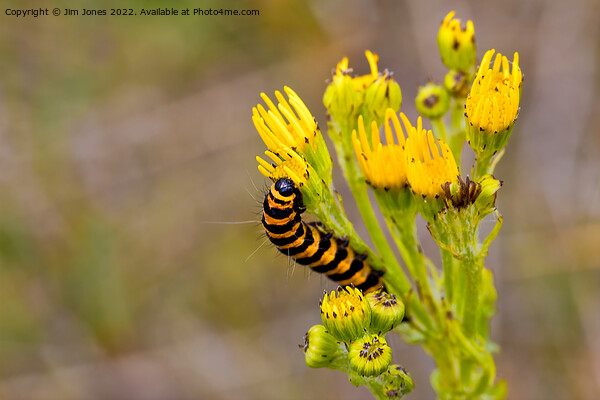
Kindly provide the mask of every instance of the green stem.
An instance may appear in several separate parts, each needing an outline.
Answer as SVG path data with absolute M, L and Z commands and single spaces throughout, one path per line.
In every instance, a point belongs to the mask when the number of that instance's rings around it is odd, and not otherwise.
M 423 291 L 422 296 L 433 297 L 425 263 L 425 259 L 420 247 L 419 241 L 418 241 L 414 214 L 409 215 L 396 213 L 394 219 L 395 223 L 388 223 L 393 238 L 406 264 L 410 274 L 413 278 L 420 286 Z
M 493 166 L 496 166 L 492 162 L 493 154 L 485 151 L 478 154 L 476 158 L 476 180 L 481 179 L 484 175 L 493 173 Z
M 349 181 L 350 187 L 356 201 L 357 206 L 365 224 L 365 226 L 374 244 L 377 251 L 383 259 L 386 266 L 386 280 L 393 283 L 400 290 L 399 294 L 404 295 L 410 290 L 410 284 L 395 256 L 376 218 L 372 205 L 368 196 L 367 187 L 363 182 L 362 184 L 356 179 L 352 181 Z
M 455 158 L 456 163 L 460 170 L 462 170 L 461 165 L 462 148 L 465 140 L 464 117 L 464 108 L 465 98 L 456 98 L 453 102 L 451 113 L 451 118 L 450 122 L 451 126 L 449 137 L 448 144 Z
M 454 281 L 455 277 L 454 264 L 454 257 L 450 251 L 442 248 L 441 251 L 441 256 L 443 268 L 444 281 L 445 295 L 448 302 L 451 306 L 454 302 Z
M 451 399 L 455 398 L 452 394 L 462 390 L 462 386 L 458 376 L 458 366 L 455 351 L 454 353 L 447 336 L 443 337 L 433 342 L 428 343 L 427 348 L 432 356 L 437 366 L 438 380 L 436 385 L 434 385 L 440 399 Z
M 447 143 L 448 142 L 446 132 L 446 126 L 442 118 L 436 118 L 430 120 L 432 124 L 433 131 L 436 137 L 440 138 L 442 140 Z
M 466 336 L 469 338 L 475 337 L 477 330 L 477 325 L 479 313 L 479 295 L 481 283 L 481 278 L 483 267 L 483 259 L 479 255 L 469 252 L 463 259 L 463 264 L 465 283 L 462 310 L 462 320 Z
M 333 230 L 339 235 L 346 238 L 350 241 L 352 247 L 359 253 L 367 253 L 371 258 L 378 259 L 377 257 L 357 234 L 352 223 L 348 219 L 343 210 L 338 204 L 331 191 L 325 191 L 323 194 L 323 199 L 319 204 L 318 208 L 314 212 L 324 225 Z
M 453 131 L 463 130 L 464 116 L 464 105 L 467 98 L 461 97 L 456 97 L 452 103 L 451 116 L 451 124 Z

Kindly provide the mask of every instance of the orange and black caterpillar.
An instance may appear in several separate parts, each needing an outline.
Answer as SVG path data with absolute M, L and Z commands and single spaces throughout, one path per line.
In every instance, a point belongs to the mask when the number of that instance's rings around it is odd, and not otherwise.
M 348 245 L 348 241 L 333 237 L 333 233 L 323 233 L 322 224 L 318 222 L 307 223 L 301 220 L 301 215 L 306 209 L 303 204 L 301 194 L 291 179 L 281 178 L 274 183 L 264 199 L 262 223 L 270 240 L 283 254 L 293 257 L 297 263 L 308 266 L 316 272 L 327 274 L 329 278 L 343 286 L 353 285 L 365 293 L 377 290 L 383 286 L 381 277 L 384 273 L 374 270 L 365 262 L 366 256 L 355 253 Z

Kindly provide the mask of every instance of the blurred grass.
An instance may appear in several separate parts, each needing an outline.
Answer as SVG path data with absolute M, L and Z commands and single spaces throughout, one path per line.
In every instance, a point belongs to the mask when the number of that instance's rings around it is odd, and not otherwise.
M 554 41 L 550 48 L 542 38 L 565 33 L 553 19 L 560 15 L 571 35 L 597 31 L 598 5 L 592 1 L 579 0 L 564 13 L 557 2 L 499 5 L 477 3 L 401 2 L 316 2 L 263 0 L 240 3 L 234 7 L 260 9 L 260 17 L 232 18 L 134 17 L 13 19 L 0 14 L 0 365 L 0 398 L 22 399 L 153 398 L 363 398 L 366 393 L 349 385 L 340 373 L 308 370 L 295 347 L 308 327 L 320 320 L 316 308 L 321 290 L 333 287 L 324 279 L 290 264 L 270 246 L 264 245 L 258 215 L 264 185 L 252 158 L 264 150 L 250 122 L 251 107 L 259 101 L 259 94 L 292 85 L 325 127 L 321 95 L 332 67 L 345 54 L 360 73 L 368 69 L 362 53 L 366 47 L 380 54 L 382 68 L 392 69 L 403 90 L 405 113 L 415 116 L 411 101 L 417 85 L 442 72 L 435 46 L 435 30 L 450 7 L 475 21 L 478 44 L 521 54 L 526 77 L 521 115 L 499 173 L 505 182 L 499 201 L 506 223 L 489 263 L 498 278 L 500 304 L 494 331 L 502 347 L 498 371 L 509 380 L 512 398 L 586 399 L 600 387 L 600 349 L 594 343 L 600 328 L 594 306 L 600 301 L 599 200 L 600 185 L 597 117 L 598 53 L 590 70 L 565 61 L 580 60 L 599 46 L 598 35 L 575 36 L 573 42 Z M 414 374 L 419 389 L 410 398 L 432 398 L 428 383 L 431 362 L 424 354 L 397 341 L 394 359 Z M 561 97 L 543 78 L 552 82 L 565 80 L 580 93 L 591 93 L 583 105 Z M 544 156 L 572 166 L 573 175 L 550 175 Z M 568 53 L 561 63 L 543 63 L 548 48 Z M 222 7 L 222 2 L 178 1 L 176 7 Z M 551 128 L 565 118 L 579 128 L 566 133 Z M 165 7 L 163 1 L 128 2 L 128 7 Z M 568 154 L 561 138 L 567 136 L 581 146 Z M 74 8 L 73 2 L 57 1 L 52 7 Z M 233 225 L 206 223 L 250 221 L 257 223 Z M 569 120 L 575 104 L 580 120 Z M 566 114 L 543 112 L 558 106 Z M 572 80 L 580 76 L 589 78 L 588 84 Z M 114 0 L 101 7 L 123 6 Z M 563 191 L 549 191 L 551 181 Z

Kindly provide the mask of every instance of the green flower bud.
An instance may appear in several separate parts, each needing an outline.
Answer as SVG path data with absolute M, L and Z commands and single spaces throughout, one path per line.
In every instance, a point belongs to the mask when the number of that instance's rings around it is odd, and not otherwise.
M 494 211 L 495 207 L 495 203 L 498 191 L 502 185 L 502 181 L 496 179 L 491 175 L 485 175 L 480 179 L 479 183 L 481 187 L 481 192 L 476 201 L 476 205 L 479 209 L 481 214 L 486 215 Z
M 323 99 L 324 104 L 334 121 L 340 122 L 349 119 L 354 119 L 363 103 L 365 96 L 365 89 L 379 78 L 379 74 L 377 64 L 379 56 L 367 50 L 365 54 L 370 66 L 370 74 L 361 76 L 351 77 L 350 74 L 352 71 L 348 64 L 348 60 L 345 56 L 337 65 L 331 81 L 325 92 Z
M 327 329 L 329 333 L 339 340 L 347 343 L 364 336 L 365 332 L 369 325 L 371 318 L 371 309 L 369 303 L 361 292 L 354 287 L 338 288 L 337 293 L 333 291 L 329 294 L 325 293 L 321 305 L 321 316 L 323 324 Z
M 313 325 L 304 336 L 304 345 L 300 345 L 305 354 L 305 361 L 308 366 L 312 368 L 320 368 L 329 365 L 334 358 L 341 353 L 339 343 L 326 329 L 323 325 Z
M 452 96 L 460 98 L 465 98 L 467 95 L 470 88 L 471 78 L 472 75 L 467 73 L 456 70 L 451 70 L 445 75 L 444 82 L 444 87 Z
M 341 121 L 357 113 L 363 102 L 364 94 L 354 89 L 352 78 L 344 72 L 334 76 L 332 81 L 326 89 L 323 99 L 323 103 L 334 120 Z
M 451 11 L 445 18 L 442 23 L 439 30 L 437 39 L 442 61 L 448 68 L 466 72 L 474 66 L 476 61 L 476 51 L 473 21 L 468 20 L 466 28 L 462 29 L 459 19 L 453 19 L 455 12 Z
M 430 81 L 427 85 L 420 87 L 417 95 L 415 99 L 416 108 L 419 113 L 425 117 L 431 119 L 437 119 L 442 117 L 449 110 L 449 101 L 450 99 L 448 94 L 444 87 L 435 84 Z
M 373 292 L 366 295 L 366 299 L 368 300 L 372 310 L 371 321 L 369 331 L 380 335 L 388 332 L 395 328 L 403 319 L 405 308 L 403 302 L 394 295 L 382 291 L 377 292 Z
M 414 389 L 414 383 L 412 379 L 404 368 L 396 364 L 394 364 L 389 366 L 387 373 L 382 375 L 384 382 L 384 391 L 387 397 L 391 399 L 400 399 Z
M 365 101 L 364 106 L 371 116 L 370 120 L 376 120 L 380 127 L 383 123 L 386 110 L 390 108 L 397 112 L 400 110 L 402 101 L 402 94 L 399 84 L 392 78 L 391 74 L 386 72 L 384 76 L 381 77 L 369 86 L 367 88 L 365 92 Z
M 368 335 L 351 343 L 348 354 L 350 365 L 352 369 L 362 376 L 377 376 L 387 370 L 392 360 L 392 350 L 387 344 L 386 340 L 381 336 L 375 334 Z

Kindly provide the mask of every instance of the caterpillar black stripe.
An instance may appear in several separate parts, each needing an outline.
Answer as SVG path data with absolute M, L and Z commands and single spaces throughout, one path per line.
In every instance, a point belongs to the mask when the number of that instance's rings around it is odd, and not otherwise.
M 297 263 L 308 266 L 316 272 L 327 274 L 329 278 L 343 286 L 353 285 L 365 293 L 377 290 L 384 285 L 381 278 L 383 272 L 374 270 L 365 262 L 366 256 L 355 253 L 348 245 L 348 241 L 337 238 L 330 233 L 323 233 L 322 224 L 317 222 L 307 223 L 301 220 L 301 215 L 305 210 L 302 200 L 302 196 L 292 180 L 287 178 L 281 178 L 274 183 L 264 199 L 262 223 L 270 240 L 283 254 L 293 257 Z

